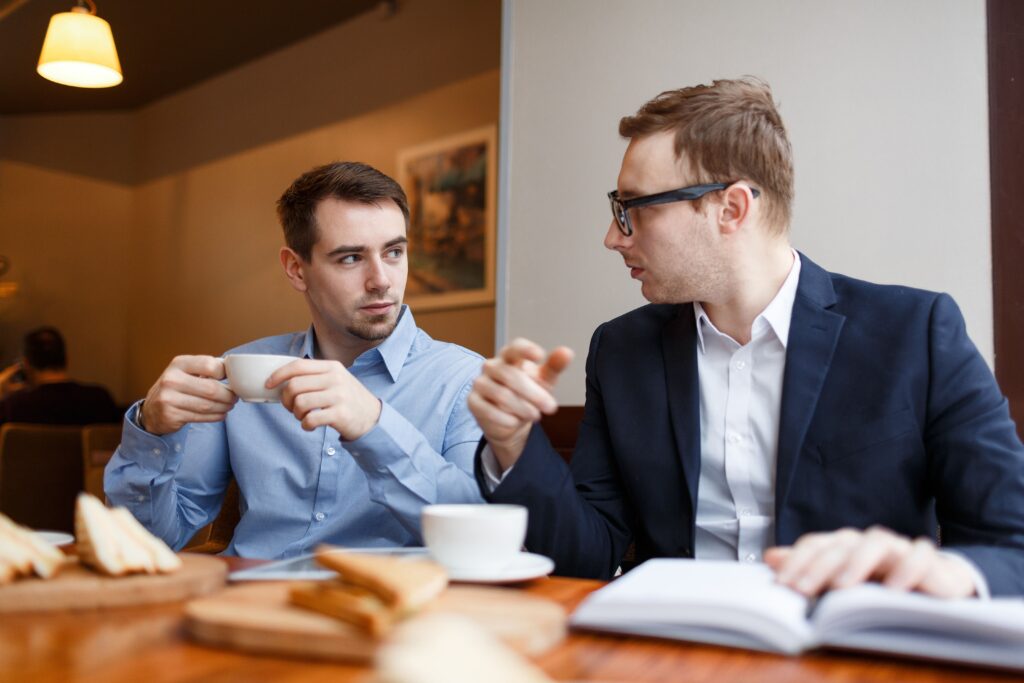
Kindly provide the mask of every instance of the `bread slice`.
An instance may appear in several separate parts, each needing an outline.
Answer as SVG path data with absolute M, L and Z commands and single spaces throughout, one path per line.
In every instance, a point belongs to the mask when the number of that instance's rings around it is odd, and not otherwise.
M 29 574 L 33 569 L 33 553 L 10 528 L 7 524 L 0 524 L 0 561 L 11 568 L 17 576 Z
M 181 561 L 162 541 L 151 534 L 124 508 L 110 510 L 95 497 L 82 492 L 77 499 L 76 512 L 76 528 L 79 557 L 83 563 L 103 573 L 113 576 L 142 572 L 153 574 L 172 572 L 181 566 Z
M 160 539 L 152 535 L 126 508 L 116 508 L 110 511 L 114 521 L 124 535 L 123 538 L 131 541 L 140 547 L 149 555 L 151 572 L 169 573 L 179 569 L 182 565 L 181 559 Z
M 338 572 L 342 583 L 363 588 L 380 598 L 383 603 L 400 614 L 415 611 L 441 594 L 447 586 L 448 581 L 446 572 L 441 566 L 431 561 L 365 553 L 347 553 L 328 546 L 319 546 L 316 552 L 316 561 L 322 565 Z
M 376 638 L 381 638 L 388 634 L 396 621 L 396 614 L 375 595 L 364 589 L 335 582 L 303 583 L 290 590 L 290 602 L 301 607 L 322 613 L 352 625 Z
M 490 683 L 554 683 L 545 673 L 490 634 L 466 618 L 451 614 L 431 613 L 408 621 L 399 626 L 387 644 L 380 648 L 376 657 L 375 674 L 370 683 L 476 683 L 483 681 Z
M 110 520 L 107 508 L 94 496 L 80 492 L 76 502 L 75 523 L 78 553 L 81 563 L 108 575 L 119 576 L 128 573 L 129 568 L 122 560 L 116 533 Z
M 31 567 L 38 576 L 45 579 L 51 578 L 66 564 L 66 557 L 63 552 L 41 538 L 29 529 L 19 525 L 0 513 L 0 542 L 8 542 L 22 547 L 29 555 Z

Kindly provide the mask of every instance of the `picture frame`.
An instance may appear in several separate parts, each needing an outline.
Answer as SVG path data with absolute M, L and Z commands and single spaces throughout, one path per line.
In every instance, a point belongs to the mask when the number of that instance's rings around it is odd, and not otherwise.
M 409 240 L 409 272 L 405 301 L 415 311 L 448 309 L 493 303 L 495 283 L 496 205 L 496 124 L 486 126 L 402 150 L 398 154 L 398 180 L 407 194 L 410 209 Z

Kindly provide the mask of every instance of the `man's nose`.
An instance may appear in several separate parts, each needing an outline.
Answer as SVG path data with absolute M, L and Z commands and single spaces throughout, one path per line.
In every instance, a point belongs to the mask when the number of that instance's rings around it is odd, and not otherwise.
M 379 292 L 385 292 L 389 289 L 391 284 L 386 267 L 381 258 L 369 259 L 369 271 L 367 275 L 366 287 L 368 291 Z
M 624 236 L 618 226 L 617 222 L 613 219 L 610 223 L 603 241 L 604 246 L 608 249 L 613 250 L 620 250 L 627 247 L 632 238 Z

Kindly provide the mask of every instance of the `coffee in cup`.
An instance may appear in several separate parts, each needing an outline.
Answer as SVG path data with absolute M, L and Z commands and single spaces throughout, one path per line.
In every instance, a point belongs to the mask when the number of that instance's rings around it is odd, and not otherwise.
M 231 354 L 224 358 L 227 378 L 230 389 L 244 401 L 260 403 L 279 402 L 283 384 L 271 389 L 265 388 L 265 383 L 274 371 L 290 362 L 295 361 L 296 357 L 291 356 L 264 354 Z
M 526 535 L 528 518 L 527 509 L 521 505 L 489 504 L 441 504 L 424 506 L 421 516 L 423 538 L 431 556 L 438 562 L 453 572 L 482 572 L 499 571 L 511 564 L 521 549 Z

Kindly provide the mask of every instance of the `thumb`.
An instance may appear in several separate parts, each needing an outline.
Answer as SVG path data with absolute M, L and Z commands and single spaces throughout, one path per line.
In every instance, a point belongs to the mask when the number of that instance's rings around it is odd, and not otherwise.
M 554 349 L 542 365 L 538 369 L 538 379 L 550 387 L 554 386 L 559 376 L 569 365 L 574 357 L 574 353 L 570 348 L 563 346 L 559 346 Z

